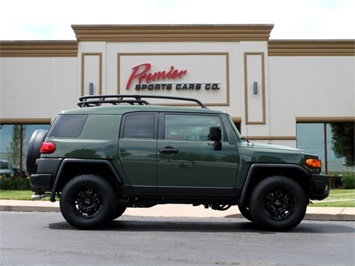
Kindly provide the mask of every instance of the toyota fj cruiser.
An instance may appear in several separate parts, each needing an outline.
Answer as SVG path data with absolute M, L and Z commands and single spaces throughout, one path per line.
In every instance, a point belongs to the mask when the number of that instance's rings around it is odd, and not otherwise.
M 31 187 L 35 194 L 33 198 L 38 199 L 48 195 L 53 202 L 60 197 L 60 210 L 67 222 L 75 227 L 85 229 L 96 228 L 122 215 L 128 207 L 151 207 L 158 204 L 184 204 L 201 205 L 217 210 L 225 210 L 231 206 L 237 205 L 245 218 L 253 222 L 262 229 L 281 231 L 290 230 L 299 224 L 304 217 L 307 206 L 312 199 L 321 200 L 327 197 L 329 193 L 328 177 L 321 174 L 321 161 L 315 154 L 292 148 L 252 143 L 242 138 L 229 115 L 223 112 L 210 110 L 197 99 L 179 97 L 136 95 L 101 95 L 80 97 L 78 104 L 81 108 L 60 113 L 48 131 L 38 130 L 34 132 L 29 143 L 27 163 Z M 149 103 L 147 99 L 154 99 L 155 104 L 160 99 L 173 101 L 174 105 L 164 106 Z M 180 101 L 198 106 L 186 107 L 176 106 L 176 101 Z

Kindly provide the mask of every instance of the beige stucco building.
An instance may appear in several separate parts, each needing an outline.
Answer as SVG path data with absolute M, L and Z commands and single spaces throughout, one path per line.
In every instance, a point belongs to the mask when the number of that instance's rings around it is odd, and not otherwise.
M 72 25 L 77 41 L 0 41 L 0 125 L 10 125 L 49 124 L 61 110 L 76 108 L 78 97 L 92 93 L 97 94 L 147 94 L 172 95 L 197 98 L 204 102 L 208 107 L 228 112 L 240 129 L 242 135 L 251 140 L 297 147 L 297 124 L 304 123 L 355 122 L 355 47 L 354 40 L 269 40 L 273 25 L 94 25 Z

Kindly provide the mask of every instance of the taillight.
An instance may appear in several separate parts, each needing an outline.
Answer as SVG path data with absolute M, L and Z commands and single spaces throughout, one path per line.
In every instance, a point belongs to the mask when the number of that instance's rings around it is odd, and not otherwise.
M 321 160 L 319 159 L 307 159 L 306 162 L 305 162 L 308 167 L 313 168 L 321 168 Z
M 56 150 L 56 146 L 55 143 L 51 142 L 43 142 L 40 149 L 40 153 L 43 154 L 47 154 L 52 153 Z

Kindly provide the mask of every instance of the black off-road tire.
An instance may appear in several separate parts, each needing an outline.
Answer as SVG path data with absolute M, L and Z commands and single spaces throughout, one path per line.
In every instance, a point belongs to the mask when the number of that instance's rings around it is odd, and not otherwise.
M 44 140 L 47 135 L 48 131 L 40 129 L 35 131 L 32 135 L 28 145 L 28 149 L 26 159 L 26 165 L 27 171 L 29 175 L 36 173 L 37 169 L 36 161 L 40 156 L 40 149 L 42 144 Z
M 74 227 L 81 229 L 90 229 L 99 227 L 110 221 L 114 214 L 116 209 L 117 196 L 113 188 L 107 180 L 99 176 L 95 175 L 84 174 L 76 177 L 68 182 L 65 186 L 62 192 L 60 202 L 60 209 L 65 220 Z
M 126 207 L 118 205 L 117 204 L 116 208 L 115 212 L 114 212 L 112 220 L 114 220 L 119 217 L 126 211 Z
M 243 206 L 238 206 L 240 212 L 243 216 L 243 217 L 252 222 L 254 222 L 254 220 L 250 212 L 250 211 L 249 207 Z
M 261 228 L 265 230 L 280 231 L 287 231 L 297 226 L 303 219 L 305 215 L 308 201 L 303 190 L 299 184 L 293 180 L 284 176 L 272 176 L 261 181 L 254 189 L 251 195 L 250 202 L 250 212 L 256 224 Z

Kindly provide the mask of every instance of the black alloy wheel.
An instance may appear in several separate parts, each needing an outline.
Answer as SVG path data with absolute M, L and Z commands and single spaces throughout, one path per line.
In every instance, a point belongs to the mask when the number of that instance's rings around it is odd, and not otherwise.
M 101 177 L 96 175 L 89 175 L 85 174 L 76 177 L 67 183 L 63 190 L 60 201 L 60 208 L 63 216 L 67 221 L 67 222 L 75 227 L 82 229 L 89 229 L 101 226 L 111 220 L 116 210 L 117 197 L 113 188 L 108 181 Z
M 272 176 L 261 181 L 254 189 L 251 195 L 250 202 L 250 214 L 256 224 L 261 228 L 266 230 L 281 231 L 286 231 L 291 229 L 298 225 L 304 218 L 306 212 L 308 201 L 302 188 L 296 181 L 284 176 Z
M 276 220 L 284 220 L 291 216 L 295 210 L 295 203 L 292 196 L 289 192 L 282 190 L 276 190 L 274 191 L 269 193 L 266 197 L 264 205 L 265 210 L 269 216 Z

